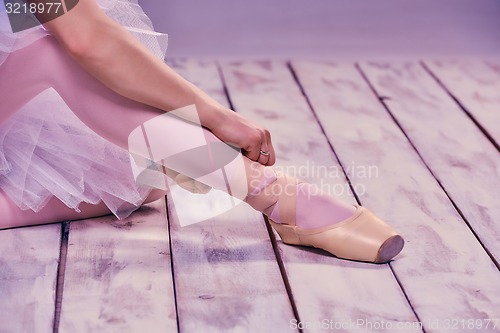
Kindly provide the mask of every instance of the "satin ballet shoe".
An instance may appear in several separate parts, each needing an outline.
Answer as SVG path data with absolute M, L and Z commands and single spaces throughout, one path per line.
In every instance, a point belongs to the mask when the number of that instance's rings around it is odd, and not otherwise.
M 304 228 L 296 225 L 296 217 L 305 218 L 317 218 L 328 219 L 331 213 L 331 198 L 323 193 L 315 194 L 311 192 L 311 185 L 297 179 L 285 175 L 275 174 L 274 177 L 267 176 L 267 181 L 263 181 L 262 186 L 245 200 L 250 205 L 268 216 L 270 224 L 278 232 L 284 244 L 308 246 L 322 249 L 340 258 L 358 261 L 377 263 L 384 263 L 389 261 L 403 249 L 404 239 L 389 226 L 364 207 L 355 205 L 355 210 L 353 214 L 344 220 L 334 222 L 325 226 L 317 228 Z M 299 187 L 302 192 L 298 195 Z M 297 216 L 298 209 L 302 210 Z
M 352 216 L 345 220 L 326 227 L 311 229 L 306 229 L 286 224 L 277 223 L 270 219 L 270 223 L 280 236 L 284 244 L 310 246 L 322 249 L 340 258 L 358 261 L 377 263 L 386 263 L 400 253 L 404 245 L 404 241 L 402 237 L 396 233 L 393 229 L 377 217 L 369 210 L 361 206 L 356 206 L 356 211 Z

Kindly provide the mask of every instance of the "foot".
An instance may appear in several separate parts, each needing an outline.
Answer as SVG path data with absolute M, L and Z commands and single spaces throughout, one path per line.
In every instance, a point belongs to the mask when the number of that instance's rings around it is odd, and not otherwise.
M 397 255 L 403 248 L 404 240 L 389 226 L 364 207 L 358 206 L 350 206 L 331 196 L 322 192 L 315 186 L 285 175 L 279 175 L 270 171 L 261 179 L 259 185 L 254 188 L 245 200 L 250 205 L 268 216 L 273 227 L 278 233 L 284 243 L 296 245 L 310 246 L 323 249 L 340 258 L 377 263 L 383 263 L 387 262 Z

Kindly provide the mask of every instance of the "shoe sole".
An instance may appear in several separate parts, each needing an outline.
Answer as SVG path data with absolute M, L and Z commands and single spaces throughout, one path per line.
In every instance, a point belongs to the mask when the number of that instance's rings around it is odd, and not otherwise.
M 400 253 L 404 246 L 404 239 L 399 235 L 393 235 L 385 240 L 379 248 L 375 257 L 375 260 L 354 259 L 346 257 L 340 257 L 328 250 L 321 247 L 318 247 L 330 253 L 339 258 L 349 260 L 369 262 L 379 264 L 386 263 Z M 283 243 L 290 245 L 294 245 L 314 247 L 316 246 L 310 244 L 306 244 L 302 242 L 292 227 L 285 225 L 279 224 L 269 219 L 270 224 L 278 233 Z
M 387 263 L 393 258 L 400 253 L 404 246 L 404 240 L 400 235 L 395 235 L 385 240 L 379 249 L 376 258 L 374 262 L 377 263 Z

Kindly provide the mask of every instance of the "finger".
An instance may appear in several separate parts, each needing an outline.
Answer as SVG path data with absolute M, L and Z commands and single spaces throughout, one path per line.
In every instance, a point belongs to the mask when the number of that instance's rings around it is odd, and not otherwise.
M 267 164 L 269 160 L 269 155 L 265 154 L 263 154 L 261 153 L 257 161 L 258 162 L 262 164 L 263 165 L 267 165 Z M 266 152 L 266 149 L 265 151 L 263 147 L 262 150 L 264 152 Z
M 268 163 L 270 155 L 268 147 L 268 145 L 265 133 L 263 133 L 261 147 L 260 145 L 259 154 L 260 155 L 257 161 L 262 164 L 265 165 Z
M 265 132 L 266 142 L 268 150 L 269 154 L 266 165 L 270 166 L 275 164 L 276 160 L 276 158 L 275 151 L 273 146 L 271 137 L 270 133 L 266 128 Z
M 249 159 L 253 161 L 257 161 L 259 157 L 259 151 L 254 148 L 248 148 L 243 150 L 243 155 L 247 157 Z
M 244 150 L 244 155 L 248 157 L 249 159 L 254 161 L 258 161 L 260 157 L 260 150 L 261 144 L 263 140 L 263 133 L 259 135 L 261 136 L 255 136 L 253 139 L 249 140 L 249 144 L 247 148 L 246 146 Z

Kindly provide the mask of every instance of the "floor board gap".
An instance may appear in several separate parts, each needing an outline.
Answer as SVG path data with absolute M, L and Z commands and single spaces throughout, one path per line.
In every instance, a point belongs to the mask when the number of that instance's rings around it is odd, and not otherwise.
M 297 323 L 301 322 L 298 310 L 293 295 L 292 288 L 290 284 L 283 260 L 279 251 L 277 240 L 275 236 L 272 228 L 268 220 L 268 216 L 262 215 L 264 217 L 266 228 L 268 232 L 276 259 L 284 284 L 292 309 L 295 318 Z M 303 331 L 299 326 L 298 330 L 302 333 Z
M 415 310 L 411 302 L 410 301 L 405 289 L 402 283 L 398 277 L 391 264 L 391 262 L 390 262 L 386 264 L 388 264 L 391 271 L 404 296 L 408 303 L 412 311 L 416 318 L 419 323 L 423 323 L 421 319 L 418 314 Z M 423 324 L 421 328 L 423 333 L 426 333 L 426 330 Z
M 54 321 L 53 332 L 57 333 L 59 329 L 60 318 L 61 314 L 63 295 L 64 286 L 64 282 L 66 263 L 68 247 L 69 234 L 70 228 L 70 222 L 61 222 L 61 234 L 60 251 L 60 255 L 57 273 L 56 287 L 55 298 Z
M 170 256 L 170 260 L 172 279 L 172 287 L 174 295 L 174 302 L 176 317 L 177 328 L 177 332 L 180 333 L 180 329 L 179 314 L 178 309 L 177 294 L 175 278 L 173 255 L 174 257 L 172 242 L 171 229 L 170 225 L 169 210 L 168 206 L 167 197 L 165 197 L 165 206 L 167 221 L 167 225 L 169 244 Z
M 500 152 L 500 146 L 492 136 L 487 130 L 474 116 L 463 104 L 446 86 L 443 81 L 441 81 L 435 73 L 422 61 L 418 62 L 423 68 L 438 84 L 454 101 L 466 115 L 475 125 L 486 137 L 495 148 Z
M 225 95 L 230 109 L 236 112 L 233 102 L 231 98 L 223 72 L 219 62 L 216 62 L 215 65 L 221 81 L 223 89 Z
M 289 61 L 287 64 L 293 78 L 305 100 L 315 120 L 319 126 L 322 134 L 325 138 L 329 147 L 335 158 L 337 162 L 341 168 L 344 176 L 355 199 L 358 204 L 361 205 L 361 202 L 355 190 L 343 164 L 336 152 L 317 114 L 308 96 L 293 67 Z

